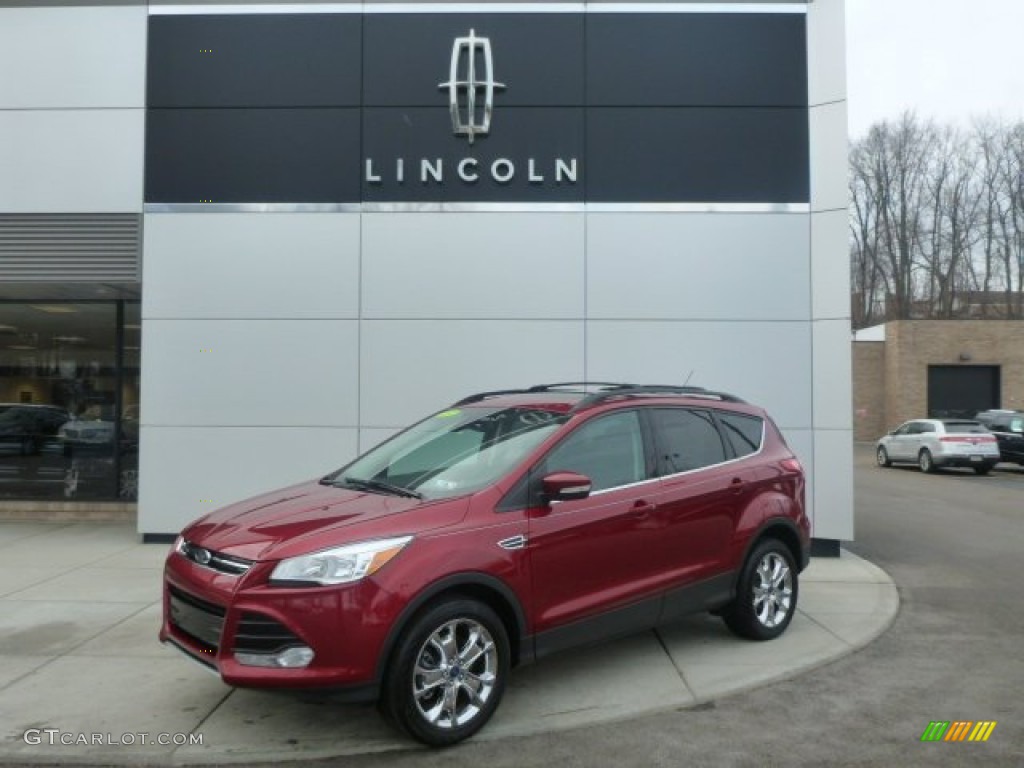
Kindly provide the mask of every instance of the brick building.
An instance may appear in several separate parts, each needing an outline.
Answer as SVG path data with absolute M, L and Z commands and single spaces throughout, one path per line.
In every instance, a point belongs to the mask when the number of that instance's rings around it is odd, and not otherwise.
M 857 332 L 853 348 L 853 387 L 855 440 L 873 440 L 904 421 L 913 418 L 971 416 L 978 411 L 993 408 L 1024 409 L 1024 320 L 902 320 Z

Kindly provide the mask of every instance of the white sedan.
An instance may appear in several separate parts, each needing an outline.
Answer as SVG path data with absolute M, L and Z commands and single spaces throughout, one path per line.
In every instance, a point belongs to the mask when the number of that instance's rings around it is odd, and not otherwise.
M 917 464 L 923 472 L 934 472 L 943 467 L 970 467 L 979 475 L 987 475 L 1001 458 L 996 438 L 984 425 L 976 421 L 960 419 L 918 419 L 906 422 L 879 440 L 876 446 L 876 457 L 879 467 L 889 467 L 893 463 L 904 462 Z

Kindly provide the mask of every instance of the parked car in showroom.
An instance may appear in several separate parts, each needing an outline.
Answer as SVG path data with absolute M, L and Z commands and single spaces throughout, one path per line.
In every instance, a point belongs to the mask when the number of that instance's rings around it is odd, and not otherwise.
M 510 668 L 566 649 L 648 629 L 694 612 L 713 611 L 740 637 L 769 641 L 784 632 L 797 608 L 799 574 L 808 563 L 810 526 L 804 505 L 805 479 L 801 465 L 766 412 L 733 396 L 693 387 L 557 384 L 476 394 L 428 417 L 327 476 L 213 511 L 184 529 L 165 562 L 161 638 L 217 673 L 229 685 L 271 688 L 332 687 L 355 699 L 378 699 L 381 711 L 405 732 L 432 746 L 450 745 L 472 735 L 491 717 L 505 690 Z
M 994 435 L 978 421 L 959 419 L 919 419 L 906 422 L 879 440 L 876 445 L 876 459 L 879 466 L 888 467 L 895 463 L 908 463 L 917 464 L 922 472 L 931 473 L 945 467 L 970 467 L 979 475 L 987 475 L 1000 460 L 999 449 Z
M 976 419 L 986 425 L 989 430 L 995 435 L 1001 456 L 1001 461 L 1016 463 L 1024 466 L 1024 412 L 1015 410 L 992 410 L 978 413 Z
M 113 443 L 115 432 L 115 410 L 113 404 L 103 406 L 94 406 L 94 413 L 88 416 L 79 415 L 64 423 L 57 435 L 66 447 L 80 446 L 103 446 Z M 139 433 L 139 405 L 128 405 L 123 408 L 121 427 L 121 440 L 122 444 L 137 445 Z
M 0 403 L 0 445 L 21 455 L 38 454 L 45 443 L 54 441 L 62 425 L 72 418 L 67 410 L 57 406 L 41 404 L 7 403 Z

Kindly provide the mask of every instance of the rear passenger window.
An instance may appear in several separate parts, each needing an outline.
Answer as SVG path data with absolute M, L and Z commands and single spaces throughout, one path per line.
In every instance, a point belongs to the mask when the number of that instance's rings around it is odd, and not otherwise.
M 654 413 L 659 432 L 659 445 L 661 453 L 659 463 L 664 474 L 674 474 L 724 462 L 727 456 L 720 434 L 709 411 L 684 409 L 657 409 Z
M 718 412 L 717 415 L 721 423 L 727 439 L 731 445 L 737 457 L 741 457 L 755 453 L 760 449 L 764 430 L 763 420 L 757 417 L 732 413 Z

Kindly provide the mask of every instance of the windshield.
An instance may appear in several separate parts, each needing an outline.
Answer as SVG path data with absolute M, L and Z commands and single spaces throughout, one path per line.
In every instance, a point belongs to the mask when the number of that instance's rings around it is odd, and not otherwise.
M 569 415 L 529 408 L 473 408 L 451 409 L 434 415 L 406 430 L 325 479 L 337 485 L 375 489 L 384 492 L 389 489 L 413 492 L 426 498 L 446 498 L 478 490 L 494 482 L 517 466 L 542 442 L 568 420 Z

